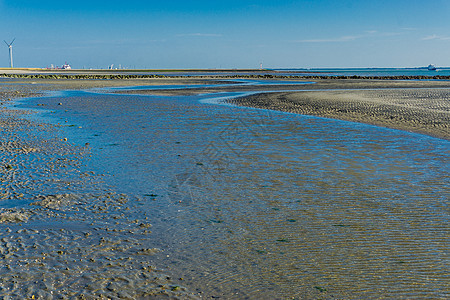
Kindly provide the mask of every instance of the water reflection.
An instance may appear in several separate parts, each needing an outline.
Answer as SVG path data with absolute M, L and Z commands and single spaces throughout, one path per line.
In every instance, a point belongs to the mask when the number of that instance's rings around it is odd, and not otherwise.
M 143 211 L 150 216 L 153 226 L 152 241 L 164 251 L 155 256 L 155 264 L 168 267 L 166 271 L 182 275 L 187 286 L 194 291 L 198 289 L 205 296 L 232 298 L 376 298 L 380 297 L 421 298 L 448 298 L 448 244 L 449 142 L 425 136 L 360 124 L 291 114 L 201 103 L 207 96 L 170 97 L 101 95 L 85 93 L 81 95 L 71 94 L 64 98 L 64 110 L 57 105 L 61 98 L 47 98 L 38 100 L 57 113 L 52 116 L 81 126 L 67 129 L 79 144 L 91 143 L 93 155 L 88 167 L 114 176 L 105 179 L 120 191 L 143 198 L 144 202 L 138 211 L 132 212 L 138 220 Z

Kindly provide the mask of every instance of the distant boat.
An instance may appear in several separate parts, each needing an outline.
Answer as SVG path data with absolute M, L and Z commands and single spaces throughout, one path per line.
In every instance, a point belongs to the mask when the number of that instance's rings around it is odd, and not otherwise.
M 428 67 L 428 70 L 431 71 L 435 71 L 436 70 L 436 66 L 434 64 L 430 64 Z
M 67 62 L 60 68 L 66 70 L 70 70 L 71 68 L 71 67 Z

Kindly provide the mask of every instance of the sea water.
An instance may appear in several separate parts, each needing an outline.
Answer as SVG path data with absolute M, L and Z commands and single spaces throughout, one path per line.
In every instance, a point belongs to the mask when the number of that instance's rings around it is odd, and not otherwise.
M 450 76 L 450 68 L 446 67 L 441 68 L 437 68 L 436 70 L 429 70 L 426 68 L 322 68 L 300 69 L 274 69 L 285 75 L 292 75 L 296 74 L 301 75 L 312 75 L 343 76 Z
M 188 289 L 206 297 L 270 299 L 277 298 L 448 298 L 448 233 L 449 157 L 450 145 L 448 141 L 417 134 L 349 122 L 278 112 L 213 104 L 209 100 L 214 97 L 231 97 L 237 94 L 168 97 L 129 95 L 110 95 L 87 92 L 67 92 L 56 97 L 37 98 L 26 101 L 26 108 L 47 108 L 40 116 L 55 123 L 71 125 L 63 129 L 70 142 L 79 145 L 89 144 L 92 156 L 84 167 L 104 175 L 105 184 L 120 192 L 141 199 L 139 210 L 130 212 L 137 221 L 147 215 L 152 225 L 151 246 L 163 250 L 152 258 L 155 265 L 174 276 L 183 277 L 183 282 Z

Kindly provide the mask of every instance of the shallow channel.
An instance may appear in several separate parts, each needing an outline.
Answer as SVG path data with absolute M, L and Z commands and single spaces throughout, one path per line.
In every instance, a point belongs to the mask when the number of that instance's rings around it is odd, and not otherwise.
M 232 97 L 236 94 L 165 97 L 161 96 L 111 95 L 81 91 L 64 93 L 54 97 L 28 99 L 20 106 L 33 109 L 46 108 L 38 117 L 54 123 L 66 124 L 65 131 L 71 143 L 81 146 L 88 144 L 91 150 L 91 158 L 86 161 L 86 168 L 102 175 L 107 186 L 136 200 L 137 208 L 130 210 L 128 218 L 142 222 L 146 217 L 152 225 L 148 248 L 162 249 L 151 257 L 151 261 L 166 273 L 179 277 L 188 290 L 204 297 L 268 299 L 284 298 L 445 298 L 449 297 L 448 274 L 448 249 L 449 142 L 427 136 L 356 123 L 271 111 L 214 104 L 211 98 Z

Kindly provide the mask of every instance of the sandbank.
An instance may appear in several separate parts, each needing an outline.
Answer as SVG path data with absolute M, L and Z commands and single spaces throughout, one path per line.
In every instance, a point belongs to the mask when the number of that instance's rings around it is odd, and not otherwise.
M 443 139 L 450 140 L 450 89 L 401 89 L 353 90 L 349 90 L 291 92 L 261 93 L 246 97 L 229 100 L 229 102 L 237 105 L 268 109 L 329 118 L 363 123 L 429 135 Z

